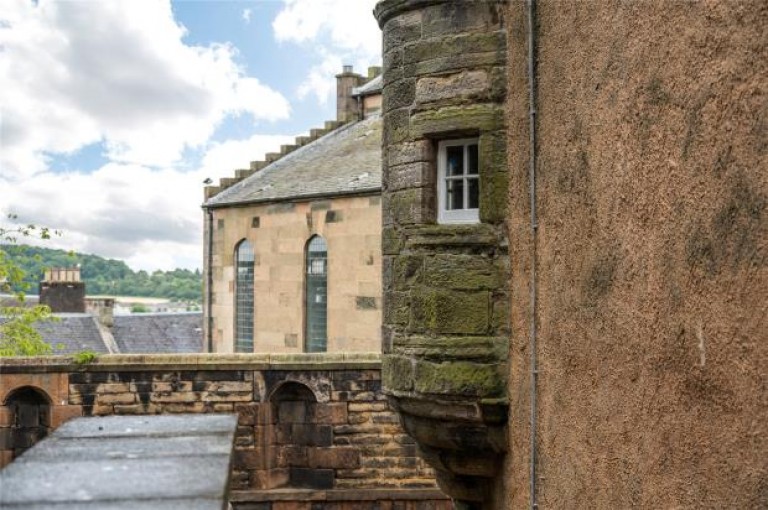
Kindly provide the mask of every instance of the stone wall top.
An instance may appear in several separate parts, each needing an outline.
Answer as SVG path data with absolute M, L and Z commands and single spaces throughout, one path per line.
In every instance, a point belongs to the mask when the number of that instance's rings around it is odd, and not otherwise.
M 99 356 L 88 364 L 77 364 L 72 356 L 53 356 L 6 358 L 0 359 L 0 374 L 40 372 L 85 371 L 140 371 L 156 369 L 171 370 L 337 370 L 364 369 L 379 369 L 381 365 L 381 354 L 374 352 L 356 353 L 244 354 L 127 354 Z

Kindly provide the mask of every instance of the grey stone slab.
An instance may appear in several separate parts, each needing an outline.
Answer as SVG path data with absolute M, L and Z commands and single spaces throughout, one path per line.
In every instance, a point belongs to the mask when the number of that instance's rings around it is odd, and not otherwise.
M 30 455 L 24 455 L 15 462 L 47 462 L 107 459 L 125 459 L 169 457 L 197 456 L 203 454 L 229 455 L 232 448 L 232 441 L 229 434 L 219 434 L 206 436 L 205 452 L 201 452 L 200 436 L 164 437 L 153 437 L 137 436 L 111 438 L 107 446 L 102 437 L 77 438 L 60 438 L 54 437 L 37 445 Z
M 221 510 L 226 507 L 220 499 L 180 499 L 176 500 L 164 499 L 160 500 L 127 501 L 110 501 L 40 504 L 24 504 L 0 505 L 3 510 L 161 510 Z
M 55 431 L 55 437 L 64 438 L 150 436 L 156 436 L 203 435 L 230 432 L 236 425 L 236 419 L 233 415 L 209 414 L 179 414 L 177 415 L 142 416 L 109 416 L 94 418 L 86 418 L 68 421 Z
M 136 508 L 222 508 L 226 499 L 233 440 L 237 420 L 235 415 L 209 415 L 192 415 L 80 418 L 70 421 L 0 472 L 0 508 L 101 508 L 105 509 Z
M 0 503 L 45 503 L 114 500 L 168 499 L 191 498 L 224 498 L 228 479 L 229 455 L 201 456 L 193 460 L 188 457 L 141 459 L 99 460 L 48 463 L 44 462 L 28 462 L 13 463 L 0 473 Z

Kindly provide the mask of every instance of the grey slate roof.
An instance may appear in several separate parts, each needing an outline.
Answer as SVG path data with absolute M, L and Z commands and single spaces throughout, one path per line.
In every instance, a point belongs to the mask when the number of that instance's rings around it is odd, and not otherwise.
M 299 148 L 209 199 L 205 206 L 218 207 L 236 204 L 265 202 L 377 191 L 381 189 L 381 144 L 382 122 L 380 115 L 373 115 L 367 119 L 345 125 L 306 145 Z
M 45 321 L 37 323 L 35 327 L 42 336 L 43 340 L 53 346 L 53 354 L 71 354 L 86 350 L 98 353 L 108 353 L 108 349 L 104 343 L 95 317 L 88 314 L 69 313 L 67 314 L 55 314 L 58 320 L 52 321 Z M 6 319 L 0 318 L 1 323 Z
M 383 75 L 379 74 L 379 75 L 369 81 L 360 87 L 356 87 L 352 89 L 352 96 L 364 96 L 381 93 L 383 86 Z
M 185 313 L 167 313 L 124 315 L 115 315 L 112 332 L 121 353 L 194 353 L 203 351 L 203 336 L 202 332 L 203 318 L 201 312 L 189 312 Z

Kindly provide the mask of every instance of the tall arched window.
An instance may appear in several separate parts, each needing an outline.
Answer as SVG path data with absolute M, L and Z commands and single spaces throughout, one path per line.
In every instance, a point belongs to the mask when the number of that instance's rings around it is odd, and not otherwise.
M 325 240 L 319 236 L 313 236 L 306 245 L 306 330 L 305 335 L 307 352 L 325 352 L 327 348 L 327 246 Z
M 235 252 L 236 275 L 235 288 L 235 352 L 254 352 L 254 251 L 252 245 L 247 240 L 243 240 L 237 246 Z

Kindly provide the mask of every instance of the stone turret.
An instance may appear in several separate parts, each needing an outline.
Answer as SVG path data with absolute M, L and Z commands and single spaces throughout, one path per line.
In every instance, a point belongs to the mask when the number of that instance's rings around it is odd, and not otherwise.
M 504 104 L 506 92 L 506 33 L 504 23 L 505 1 L 498 0 L 453 1 L 449 0 L 381 0 L 374 11 L 383 32 L 383 71 L 384 171 L 383 175 L 384 335 L 383 385 L 406 428 L 436 471 L 441 488 L 463 508 L 490 507 L 505 453 L 508 406 L 506 384 L 510 302 L 508 244 L 504 223 L 508 190 L 505 139 Z

